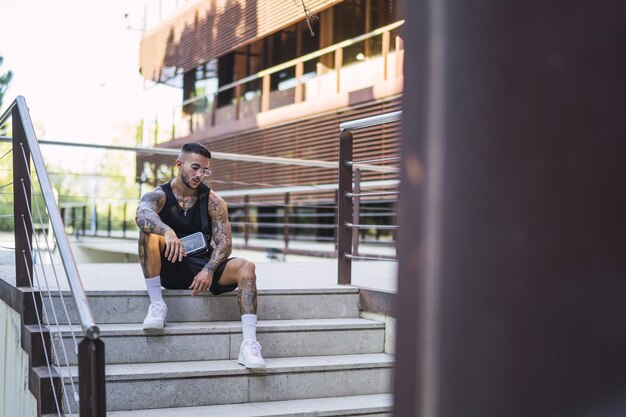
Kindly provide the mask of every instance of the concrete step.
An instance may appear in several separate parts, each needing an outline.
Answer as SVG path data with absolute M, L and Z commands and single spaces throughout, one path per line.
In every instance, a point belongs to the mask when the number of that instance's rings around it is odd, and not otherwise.
M 112 411 L 203 406 L 210 405 L 264 402 L 389 393 L 391 389 L 393 359 L 390 354 L 370 354 L 280 358 L 270 358 L 266 359 L 267 369 L 263 372 L 252 372 L 232 360 L 149 363 L 139 363 L 127 365 L 108 365 L 106 369 L 107 391 L 107 410 Z M 77 367 L 67 367 L 57 369 L 63 375 L 67 393 L 71 398 L 70 377 L 75 381 L 77 377 Z M 72 403 L 72 410 L 78 409 Z
M 392 394 L 375 394 L 373 395 L 365 395 L 309 399 L 305 400 L 272 401 L 262 402 L 194 407 L 168 408 L 126 411 L 115 411 L 106 413 L 110 417 L 243 417 L 319 417 L 344 416 L 392 417 Z M 79 417 L 76 413 L 68 417 Z
M 263 320 L 307 319 L 314 318 L 339 318 L 358 317 L 358 289 L 351 287 L 338 287 L 327 289 L 267 289 L 258 291 L 258 317 Z M 168 306 L 168 320 L 172 322 L 193 321 L 233 321 L 241 319 L 235 292 L 214 296 L 210 294 L 204 294 L 192 297 L 190 290 L 164 290 L 164 299 Z M 141 323 L 146 315 L 149 304 L 149 299 L 146 291 L 91 291 L 86 294 L 97 324 L 116 323 Z M 60 324 L 68 324 L 68 314 L 72 323 L 79 323 L 76 310 L 69 292 L 65 291 L 51 297 Z M 46 297 L 43 301 L 49 310 L 50 300 Z M 65 302 L 68 313 L 66 316 L 61 299 Z M 49 321 L 55 323 L 52 314 L 49 314 Z
M 190 407 L 167 408 L 117 411 L 107 412 L 107 416 L 112 417 L 249 417 L 333 417 L 348 416 L 371 417 L 392 417 L 393 403 L 393 394 L 374 394 L 353 396 L 316 398 L 303 400 L 276 401 L 236 404 Z M 58 414 L 46 414 L 41 417 L 58 417 Z M 79 414 L 65 414 L 66 417 L 79 417 Z
M 228 321 L 226 322 L 194 322 L 168 323 L 163 330 L 146 332 L 139 323 L 127 324 L 105 324 L 100 327 L 105 346 L 107 364 L 204 360 L 237 359 L 242 338 L 241 321 Z M 378 353 L 384 351 L 384 323 L 358 318 L 337 319 L 259 320 L 257 328 L 257 336 L 262 348 L 264 358 L 372 353 Z M 77 359 L 72 331 L 77 335 L 81 334 L 80 326 L 63 325 L 58 327 L 52 325 L 50 330 L 55 341 L 56 363 L 76 365 Z M 63 337 L 63 346 L 59 340 Z

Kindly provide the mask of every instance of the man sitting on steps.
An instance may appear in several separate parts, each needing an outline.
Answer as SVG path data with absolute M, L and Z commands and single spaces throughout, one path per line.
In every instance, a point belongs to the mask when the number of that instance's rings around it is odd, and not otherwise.
M 210 173 L 211 152 L 203 145 L 193 142 L 183 146 L 176 162 L 178 173 L 174 179 L 143 195 L 137 209 L 136 222 L 139 228 L 139 257 L 151 303 L 143 325 L 144 330 L 163 329 L 166 319 L 167 307 L 162 298 L 161 286 L 168 289 L 192 289 L 192 297 L 207 290 L 216 295 L 238 289 L 237 297 L 242 320 L 243 341 L 240 350 L 238 361 L 247 368 L 256 369 L 266 368 L 260 352 L 262 348 L 256 340 L 257 306 L 257 297 L 255 267 L 253 263 L 241 258 L 229 258 L 232 247 L 231 228 L 228 217 L 227 205 L 224 200 L 202 182 Z M 211 242 L 211 234 L 215 245 L 214 249 L 207 243 L 207 248 L 202 254 L 187 255 L 180 239 L 197 232 L 203 232 L 207 242 Z

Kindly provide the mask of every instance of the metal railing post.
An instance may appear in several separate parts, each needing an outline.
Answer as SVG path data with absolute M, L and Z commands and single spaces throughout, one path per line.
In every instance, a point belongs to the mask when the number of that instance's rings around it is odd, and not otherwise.
M 339 162 L 338 205 L 337 237 L 338 247 L 338 284 L 350 285 L 351 283 L 352 230 L 347 226 L 351 221 L 353 213 L 353 202 L 351 197 L 348 197 L 347 193 L 352 193 L 353 189 L 352 178 L 353 170 L 352 166 L 353 152 L 353 136 L 351 130 L 342 130 L 340 134 L 339 143 Z
M 338 188 L 334 191 L 333 200 L 333 220 L 335 224 L 339 224 L 339 212 L 338 208 L 339 194 L 339 190 Z M 338 227 L 334 227 L 333 230 L 334 252 L 338 254 Z M 315 236 L 319 236 L 317 232 L 314 232 Z
M 249 236 L 249 205 L 250 197 L 249 195 L 245 195 L 244 200 L 244 214 L 243 218 L 244 224 L 244 228 L 243 232 L 244 236 L 244 242 L 245 246 L 248 246 Z
M 109 204 L 108 207 L 107 226 L 107 233 L 108 237 L 111 237 L 112 219 L 111 221 L 111 210 L 112 212 L 111 204 Z
M 353 211 L 352 224 L 360 224 L 360 198 L 356 197 L 353 201 Z M 352 233 L 352 253 L 354 256 L 358 256 L 359 240 L 360 230 L 357 228 L 353 228 Z M 361 191 L 360 183 L 361 179 L 361 170 L 357 168 L 354 171 L 354 193 L 358 195 Z
M 16 286 L 30 287 L 29 277 L 32 276 L 33 266 L 32 253 L 30 249 L 32 245 L 33 228 L 28 215 L 31 198 L 30 165 L 30 151 L 18 107 L 16 105 L 12 110 L 13 142 L 13 182 L 15 253 L 16 277 Z
M 290 206 L 290 194 L 285 192 L 284 199 L 284 245 L 285 253 L 288 248 L 289 242 L 289 230 Z
M 78 234 L 76 224 L 76 207 L 74 206 L 72 206 L 70 210 L 71 219 L 71 223 L 72 233 L 73 234 L 77 236 Z
M 127 212 L 127 203 L 124 203 L 123 208 L 123 214 L 122 231 L 122 235 L 124 239 L 126 237 L 127 225 L 127 216 L 126 218 Z
M 239 120 L 241 117 L 241 98 L 242 100 L 241 94 L 242 86 L 243 85 L 239 84 L 235 86 L 235 120 Z
M 104 344 L 101 339 L 90 339 L 86 337 L 79 343 L 78 349 L 79 399 L 79 407 L 80 417 L 106 417 L 106 395 L 105 384 L 101 382 L 105 381 L 105 351 Z
M 210 124 L 212 127 L 216 125 L 217 102 L 217 94 L 213 94 L 213 99 L 211 103 L 211 107 L 210 111 L 211 113 L 210 120 L 211 120 Z
M 85 204 L 83 207 L 82 205 L 82 211 L 81 228 L 82 236 L 85 236 L 86 234 L 86 224 L 87 208 Z
M 97 206 L 98 205 L 94 204 L 93 212 L 94 230 L 94 236 L 97 236 L 98 234 L 98 221 Z

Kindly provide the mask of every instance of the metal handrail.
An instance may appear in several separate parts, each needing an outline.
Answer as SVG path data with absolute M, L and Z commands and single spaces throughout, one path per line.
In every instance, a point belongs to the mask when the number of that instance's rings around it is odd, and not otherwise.
M 0 126 L 12 116 L 13 130 L 14 180 L 20 177 L 21 187 L 14 187 L 14 204 L 16 264 L 16 286 L 22 286 L 27 283 L 34 288 L 32 276 L 33 268 L 33 229 L 30 205 L 32 183 L 30 173 L 31 161 L 35 169 L 50 224 L 56 239 L 56 246 L 61 258 L 84 336 L 83 340 L 77 345 L 79 392 L 75 394 L 81 416 L 99 417 L 106 414 L 104 367 L 104 344 L 100 338 L 100 330 L 96 323 L 84 289 L 54 195 L 38 142 L 24 97 L 18 96 L 0 117 Z M 24 233 L 18 234 L 18 218 L 24 223 Z M 52 381 L 50 385 L 55 402 L 57 398 L 55 387 L 56 383 Z M 34 303 L 35 315 L 41 323 L 36 302 Z M 18 263 L 18 251 L 22 254 L 24 263 Z M 16 154 L 19 145 L 23 158 Z M 49 394 L 41 394 L 39 401 Z M 30 223 L 26 223 L 26 217 L 30 218 Z M 39 284 L 38 292 L 43 291 Z M 47 350 L 43 352 L 48 359 Z M 51 343 L 53 351 L 55 346 Z
M 351 121 L 340 123 L 339 127 L 340 131 L 349 130 L 354 130 L 373 126 L 385 123 L 401 120 L 402 111 L 397 111 L 388 113 L 359 119 Z M 353 165 L 357 165 L 356 161 Z
M 59 209 L 54 197 L 53 191 L 29 114 L 25 99 L 19 95 L 0 118 L 0 124 L 6 121 L 15 106 L 22 117 L 26 119 L 22 121 L 26 140 L 40 185 L 43 197 L 53 230 L 57 239 L 57 243 L 72 295 L 75 301 L 78 314 L 84 334 L 88 338 L 94 340 L 99 338 L 100 332 L 88 303 L 86 295 L 67 236 L 65 232 Z
M 397 195 L 399 195 L 399 191 L 389 191 L 387 192 L 381 192 L 361 193 L 356 193 L 346 192 L 344 195 L 345 197 L 350 198 L 360 197 L 375 196 Z
M 292 165 L 322 168 L 336 169 L 336 162 L 332 162 L 319 160 L 310 160 L 306 159 L 240 154 L 211 151 L 212 158 L 243 162 L 253 162 L 286 165 Z M 164 148 L 153 148 L 129 147 L 114 145 L 106 145 L 83 143 L 78 143 L 48 140 L 40 140 L 39 144 L 66 146 L 91 148 L 111 150 L 130 151 L 139 153 L 143 153 L 163 155 L 178 155 L 180 151 L 178 149 Z M 357 164 L 360 170 L 385 173 L 399 173 L 398 168 L 393 166 L 387 166 L 363 164 Z M 10 137 L 0 136 L 0 141 L 11 141 Z
M 356 253 L 358 242 L 358 230 L 362 228 L 369 228 L 377 230 L 398 230 L 398 225 L 367 225 L 359 224 L 357 219 L 359 208 L 357 203 L 356 214 L 353 199 L 359 201 L 360 197 L 390 195 L 398 195 L 398 191 L 388 191 L 364 193 L 360 193 L 360 183 L 357 192 L 353 192 L 353 168 L 360 168 L 362 164 L 353 161 L 353 137 L 352 130 L 355 130 L 401 120 L 402 110 L 340 123 L 339 146 L 339 194 L 345 197 L 338 199 L 338 206 L 337 219 L 339 227 L 337 236 L 338 266 L 338 284 L 351 284 L 352 259 L 371 260 L 385 260 L 380 257 L 372 257 L 353 255 L 353 249 Z M 356 183 L 360 182 L 355 179 Z

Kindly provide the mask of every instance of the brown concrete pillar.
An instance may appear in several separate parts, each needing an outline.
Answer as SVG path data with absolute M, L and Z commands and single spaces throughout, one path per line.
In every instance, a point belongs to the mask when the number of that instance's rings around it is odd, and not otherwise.
M 403 172 L 400 203 L 397 368 L 395 383 L 395 415 L 429 417 L 626 416 L 626 157 L 626 3 L 622 0 L 587 2 L 500 0 L 426 0 L 406 8 L 405 94 L 403 112 Z

